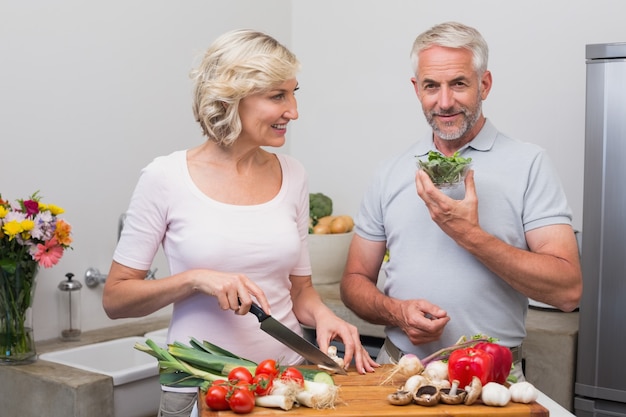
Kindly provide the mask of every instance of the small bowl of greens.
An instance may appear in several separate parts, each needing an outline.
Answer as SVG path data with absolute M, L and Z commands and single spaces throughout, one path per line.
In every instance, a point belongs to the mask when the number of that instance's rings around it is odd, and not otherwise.
M 435 186 L 442 188 L 454 187 L 463 182 L 467 173 L 471 167 L 472 158 L 464 158 L 459 156 L 459 152 L 455 152 L 452 156 L 447 157 L 436 151 L 430 151 L 427 156 L 427 160 L 423 160 L 417 159 L 418 168 L 422 170 L 428 174 Z

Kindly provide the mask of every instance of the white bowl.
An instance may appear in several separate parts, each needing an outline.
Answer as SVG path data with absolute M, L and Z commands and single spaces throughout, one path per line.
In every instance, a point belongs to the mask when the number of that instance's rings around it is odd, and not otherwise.
M 308 239 L 312 270 L 312 279 L 314 285 L 321 285 L 334 284 L 340 282 L 344 270 L 349 248 L 354 232 L 334 234 L 309 234 Z

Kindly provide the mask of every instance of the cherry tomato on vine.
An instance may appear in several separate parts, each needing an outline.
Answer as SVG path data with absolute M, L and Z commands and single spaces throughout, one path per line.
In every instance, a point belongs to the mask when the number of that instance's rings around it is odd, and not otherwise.
M 251 384 L 253 379 L 251 372 L 245 367 L 241 366 L 240 367 L 236 367 L 231 370 L 228 375 L 228 381 L 233 382 L 237 382 L 242 381 Z
M 267 374 L 260 373 L 255 375 L 253 379 L 253 385 L 255 394 L 259 396 L 263 396 L 268 394 L 271 390 L 273 386 L 273 378 Z
M 293 367 L 287 367 L 280 375 L 281 380 L 286 381 L 293 381 L 295 382 L 302 387 L 304 386 L 304 378 L 302 374 L 297 368 Z
M 217 385 L 228 386 L 229 384 L 229 382 L 225 379 L 217 379 L 213 381 L 211 385 Z
M 272 359 L 267 359 L 262 361 L 258 364 L 256 369 L 255 374 L 267 374 L 273 378 L 278 375 L 280 370 L 278 365 L 276 361 Z
M 228 400 L 229 405 L 231 410 L 236 413 L 241 414 L 250 413 L 254 409 L 255 403 L 255 397 L 253 392 L 249 390 L 245 389 L 234 389 Z
M 230 387 L 234 389 L 241 389 L 248 390 L 254 392 L 254 386 L 252 383 L 248 383 L 247 381 L 240 380 L 236 382 L 231 382 L 231 383 Z
M 208 407 L 213 410 L 218 411 L 231 409 L 229 403 L 227 399 L 228 393 L 228 388 L 224 386 L 220 385 L 211 385 L 207 390 L 205 398 L 205 402 Z

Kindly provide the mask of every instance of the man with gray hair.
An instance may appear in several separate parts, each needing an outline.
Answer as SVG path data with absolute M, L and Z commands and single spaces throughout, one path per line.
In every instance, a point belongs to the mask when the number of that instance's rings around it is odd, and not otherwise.
M 449 22 L 435 26 L 417 37 L 410 52 L 414 75 L 411 81 L 432 131 L 404 152 L 383 162 L 366 192 L 355 220 L 356 227 L 341 285 L 342 301 L 359 316 L 370 322 L 386 326 L 386 339 L 378 359 L 382 363 L 396 362 L 403 354 L 412 353 L 422 358 L 440 349 L 454 344 L 462 336 L 484 334 L 498 339 L 500 343 L 512 349 L 519 377 L 521 372 L 519 347 L 525 336 L 525 319 L 530 298 L 570 311 L 578 305 L 582 290 L 582 277 L 576 239 L 571 223 L 572 215 L 558 177 L 547 155 L 540 147 L 509 138 L 502 133 L 482 113 L 482 102 L 487 99 L 492 86 L 492 76 L 488 68 L 488 45 L 478 31 L 461 23 Z M 416 159 L 424 160 L 432 150 L 446 156 L 458 155 L 471 160 L 472 164 L 464 183 L 464 197 L 455 200 L 436 187 L 424 170 L 416 170 Z M 383 269 L 387 276 L 383 292 L 376 285 L 386 251 L 390 256 Z

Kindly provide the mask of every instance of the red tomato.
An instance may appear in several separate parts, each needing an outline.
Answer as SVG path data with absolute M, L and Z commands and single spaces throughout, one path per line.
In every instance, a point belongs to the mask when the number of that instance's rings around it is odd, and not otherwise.
M 241 366 L 232 369 L 228 375 L 228 381 L 236 383 L 240 381 L 246 382 L 248 384 L 252 384 L 253 377 L 250 371 L 245 367 Z
M 240 414 L 250 413 L 254 409 L 255 403 L 255 399 L 254 394 L 252 391 L 245 389 L 235 389 L 230 396 L 228 400 L 230 408 L 233 412 Z
M 297 383 L 302 387 L 304 386 L 304 378 L 302 374 L 297 368 L 293 367 L 287 367 L 281 374 L 280 376 L 281 380 L 288 381 L 293 381 Z
M 229 382 L 225 379 L 217 379 L 213 381 L 211 385 L 217 385 L 228 386 L 229 384 Z
M 239 381 L 231 383 L 231 388 L 236 389 L 243 389 L 248 390 L 254 392 L 254 385 L 251 383 L 246 382 L 248 381 L 239 380 Z
M 272 378 L 276 377 L 279 373 L 279 367 L 276 361 L 272 359 L 267 359 L 262 361 L 258 364 L 256 369 L 255 374 L 266 374 L 272 377 Z
M 259 396 L 263 396 L 268 394 L 271 390 L 273 386 L 273 378 L 267 374 L 260 373 L 255 375 L 253 379 L 253 385 L 255 394 Z
M 224 410 L 229 410 L 230 408 L 228 400 L 227 401 L 228 390 L 225 386 L 217 385 L 211 385 L 207 390 L 205 398 L 205 402 L 208 407 L 213 410 L 219 411 Z
M 459 380 L 459 386 L 464 387 L 470 384 L 473 376 L 477 376 L 483 385 L 493 380 L 493 356 L 485 351 L 473 348 L 466 348 L 453 351 L 450 356 L 448 362 L 449 381 Z

